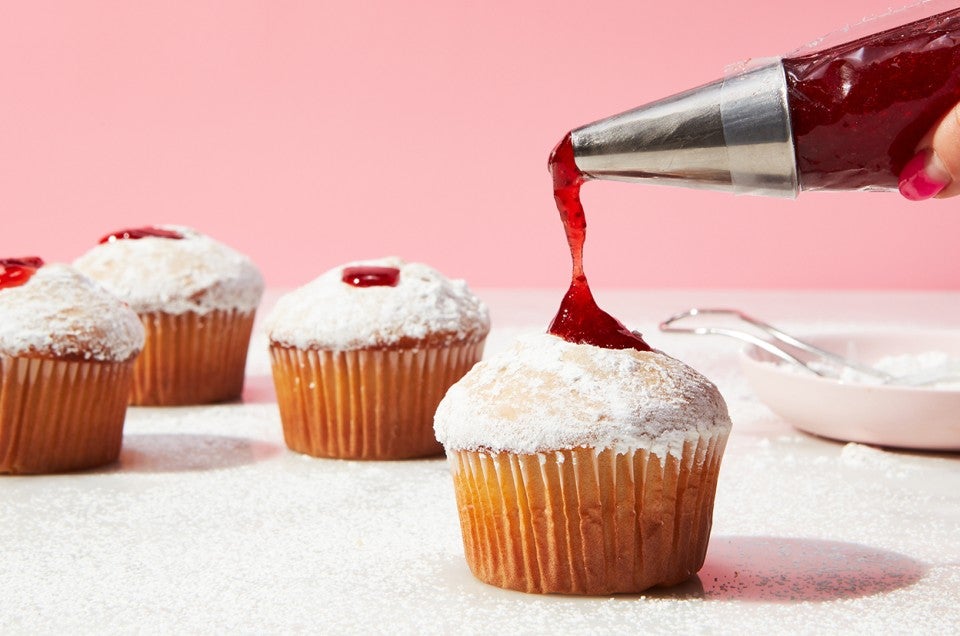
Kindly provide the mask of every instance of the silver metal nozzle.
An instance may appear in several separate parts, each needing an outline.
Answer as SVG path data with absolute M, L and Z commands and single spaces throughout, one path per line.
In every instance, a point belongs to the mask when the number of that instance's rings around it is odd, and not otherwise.
M 593 178 L 730 191 L 742 194 L 795 197 L 799 188 L 783 66 L 779 59 L 741 71 L 711 83 L 588 125 L 570 132 L 577 168 Z

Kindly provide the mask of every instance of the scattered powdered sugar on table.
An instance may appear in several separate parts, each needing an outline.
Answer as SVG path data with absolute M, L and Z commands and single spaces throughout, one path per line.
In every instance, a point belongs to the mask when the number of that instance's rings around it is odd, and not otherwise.
M 700 574 L 681 586 L 610 598 L 528 595 L 488 586 L 473 578 L 465 562 L 451 477 L 442 458 L 387 463 L 311 459 L 285 450 L 275 399 L 262 391 L 269 383 L 263 334 L 251 354 L 260 372 L 247 380 L 246 402 L 206 407 L 130 408 L 120 464 L 102 470 L 44 477 L 8 477 L 0 480 L 0 507 L 7 521 L 0 526 L 0 633 L 289 633 L 293 632 L 511 634 L 568 633 L 951 633 L 960 622 L 960 540 L 960 473 L 957 454 L 907 453 L 830 442 L 796 432 L 757 401 L 737 367 L 736 349 L 723 340 L 650 338 L 659 346 L 701 371 L 722 389 L 734 424 L 721 469 L 710 549 Z M 490 340 L 501 350 L 511 345 L 496 328 Z
M 721 631 L 779 631 L 807 633 L 844 626 L 846 632 L 937 631 L 960 620 L 960 610 L 942 591 L 960 586 L 960 549 L 955 540 L 958 494 L 945 492 L 924 498 L 912 480 L 877 478 L 859 467 L 848 477 L 841 446 L 783 432 L 762 445 L 735 427 L 722 468 L 710 552 L 699 576 L 678 587 L 610 598 L 525 595 L 488 586 L 474 579 L 465 563 L 450 475 L 443 459 L 396 462 L 360 462 L 314 459 L 284 449 L 275 403 L 265 402 L 204 407 L 131 409 L 120 464 L 106 469 L 62 476 L 4 478 L 2 503 L 9 522 L 0 527 L 0 589 L 5 597 L 0 627 L 4 632 L 257 632 L 526 633 L 592 631 L 696 632 L 711 624 Z M 922 463 L 916 478 L 958 485 L 952 459 Z M 898 526 L 891 519 L 911 520 Z
M 569 343 L 553 335 L 539 334 L 520 337 L 511 348 L 476 365 L 464 378 L 450 389 L 437 410 L 435 425 L 438 440 L 449 449 L 482 450 L 532 453 L 583 446 L 632 450 L 641 448 L 680 455 L 685 441 L 727 430 L 731 427 L 726 406 L 715 386 L 687 365 L 661 353 L 606 349 L 589 345 Z
M 180 233 L 183 239 L 150 237 L 114 240 L 99 244 L 77 259 L 74 264 L 80 271 L 100 282 L 109 290 L 127 302 L 138 313 L 162 312 L 172 314 L 191 312 L 205 314 L 216 310 L 248 312 L 256 310 L 264 290 L 264 283 L 260 272 L 248 257 L 206 235 L 184 226 L 163 225 L 158 227 Z
M 458 340 L 476 340 L 486 335 L 490 325 L 489 313 L 485 304 L 472 293 L 463 280 L 450 280 L 426 264 L 405 262 L 396 257 L 353 262 L 330 270 L 311 282 L 279 299 L 265 323 L 271 342 L 303 349 L 314 348 L 349 350 L 396 343 L 403 340 L 422 340 L 434 334 L 446 334 Z M 401 271 L 397 286 L 356 287 L 342 281 L 342 269 L 353 266 L 395 267 Z
M 886 477 L 905 478 L 916 471 L 918 468 L 902 461 L 899 454 L 865 445 L 856 443 L 848 443 L 841 449 L 840 460 L 844 465 L 857 468 L 865 468 L 882 472 Z
M 126 361 L 138 353 L 144 345 L 144 332 L 140 320 L 131 309 L 99 285 L 67 265 L 51 264 L 42 267 L 22 286 L 0 290 L 0 354 L 14 356 L 32 354 L 58 357 L 75 356 L 85 359 L 105 361 Z

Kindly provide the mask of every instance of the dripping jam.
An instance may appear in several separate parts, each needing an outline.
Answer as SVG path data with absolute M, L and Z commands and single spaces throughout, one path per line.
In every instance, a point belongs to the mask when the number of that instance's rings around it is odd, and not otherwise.
M 635 349 L 641 351 L 650 351 L 650 347 L 639 334 L 632 332 L 616 319 L 598 306 L 591 292 L 583 267 L 583 250 L 586 233 L 585 213 L 580 198 L 580 188 L 587 178 L 576 166 L 571 138 L 569 133 L 558 145 L 551 154 L 548 165 L 553 179 L 554 196 L 566 234 L 573 263 L 571 283 L 549 328 L 548 332 L 570 342 L 585 344 L 612 349 Z

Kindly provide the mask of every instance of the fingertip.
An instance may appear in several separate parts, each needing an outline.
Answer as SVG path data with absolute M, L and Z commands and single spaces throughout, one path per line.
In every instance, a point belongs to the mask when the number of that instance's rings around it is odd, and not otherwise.
M 935 152 L 929 149 L 924 149 L 917 153 L 904 167 L 899 176 L 899 190 L 902 196 L 911 201 L 920 201 L 929 199 L 938 195 L 952 182 L 949 174 L 940 161 Z

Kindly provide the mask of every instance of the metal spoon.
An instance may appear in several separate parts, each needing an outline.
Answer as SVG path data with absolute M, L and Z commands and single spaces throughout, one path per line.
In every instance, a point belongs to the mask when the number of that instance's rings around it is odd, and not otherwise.
M 788 334 L 773 326 L 735 309 L 709 308 L 694 308 L 669 317 L 659 325 L 661 331 L 671 333 L 686 333 L 698 335 L 721 335 L 731 337 L 754 345 L 781 360 L 821 377 L 837 379 L 840 373 L 828 373 L 824 367 L 849 369 L 877 380 L 881 384 L 920 387 L 960 378 L 960 369 L 952 369 L 945 373 L 939 370 L 924 371 L 906 376 L 897 377 L 883 371 L 855 363 L 835 353 L 822 349 Z M 679 326 L 675 323 L 701 316 L 713 316 L 732 317 L 762 332 L 764 337 L 736 328 L 711 326 Z M 820 366 L 812 366 L 810 362 L 820 362 Z M 801 354 L 808 360 L 801 359 Z

